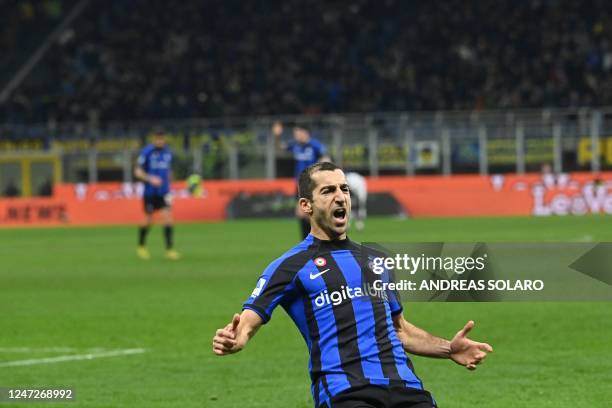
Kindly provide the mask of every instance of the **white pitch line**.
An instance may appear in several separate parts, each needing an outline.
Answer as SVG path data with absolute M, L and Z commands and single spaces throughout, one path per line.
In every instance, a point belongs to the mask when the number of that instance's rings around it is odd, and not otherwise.
M 126 349 L 95 353 L 76 355 L 68 355 L 45 358 L 23 360 L 3 362 L 0 363 L 0 367 L 23 366 L 42 364 L 49 364 L 70 361 L 89 360 L 99 358 L 112 357 L 125 355 L 138 354 L 144 353 L 147 350 L 140 348 L 134 349 Z

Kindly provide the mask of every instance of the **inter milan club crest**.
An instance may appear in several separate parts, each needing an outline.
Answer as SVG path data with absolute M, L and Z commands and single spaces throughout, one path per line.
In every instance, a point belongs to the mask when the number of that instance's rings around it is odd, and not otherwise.
M 326 262 L 325 258 L 321 257 L 318 257 L 314 259 L 314 262 L 317 267 L 323 267 L 325 266 L 327 262 Z

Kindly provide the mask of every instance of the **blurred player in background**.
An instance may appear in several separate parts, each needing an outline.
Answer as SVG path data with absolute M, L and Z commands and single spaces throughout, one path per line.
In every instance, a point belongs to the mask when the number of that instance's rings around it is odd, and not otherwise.
M 189 175 L 186 181 L 188 193 L 193 197 L 205 197 L 205 191 L 202 183 L 202 179 L 200 175 L 196 173 Z
M 153 133 L 152 144 L 145 146 L 139 154 L 137 166 L 135 170 L 135 176 L 145 184 L 143 197 L 146 220 L 144 225 L 139 227 L 139 237 L 137 253 L 140 258 L 146 260 L 150 259 L 150 254 L 146 246 L 146 239 L 153 222 L 153 216 L 156 211 L 162 211 L 163 228 L 166 250 L 165 257 L 177 261 L 181 255 L 173 249 L 173 223 L 171 211 L 171 196 L 170 189 L 171 177 L 172 153 L 166 143 L 165 131 L 157 130 Z
M 367 215 L 367 183 L 365 178 L 356 172 L 348 172 L 346 174 L 346 178 L 350 191 L 352 200 L 354 198 L 352 210 L 355 210 L 355 226 L 358 231 L 363 230 L 365 226 L 365 219 Z
M 410 323 L 404 319 L 398 293 L 394 291 L 370 291 L 377 275 L 380 281 L 392 282 L 392 274 L 375 275 L 368 265 L 368 249 L 350 240 L 346 233 L 351 212 L 351 199 L 348 185 L 343 171 L 332 163 L 318 163 L 305 169 L 299 180 L 299 205 L 309 217 L 311 232 L 307 238 L 270 264 L 264 272 L 240 314 L 235 314 L 231 322 L 216 332 L 213 338 L 213 353 L 222 356 L 241 351 L 262 325 L 270 320 L 274 309 L 280 304 L 291 317 L 303 336 L 309 349 L 312 390 L 316 408 L 431 408 L 437 405 L 416 374 L 406 352 L 417 355 L 449 359 L 473 371 L 492 349 L 490 345 L 474 341 L 466 337 L 475 324 L 470 320 L 450 341 L 434 336 Z
M 294 140 L 289 143 L 282 143 L 281 138 L 283 131 L 283 126 L 280 121 L 276 121 L 272 127 L 272 132 L 275 137 L 277 146 L 287 151 L 291 154 L 295 161 L 294 170 L 294 175 L 297 182 L 302 171 L 314 163 L 326 161 L 330 161 L 325 146 L 318 140 L 312 137 L 309 131 L 305 126 L 297 125 L 293 128 L 293 136 Z M 296 215 L 300 223 L 301 235 L 302 240 L 310 233 L 310 226 L 307 215 L 302 212 L 298 206 L 296 206 Z

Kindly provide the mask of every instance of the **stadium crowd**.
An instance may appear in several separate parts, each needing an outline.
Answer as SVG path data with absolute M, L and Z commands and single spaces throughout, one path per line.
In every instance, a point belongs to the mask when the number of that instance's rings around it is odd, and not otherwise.
M 0 0 L 0 85 L 2 85 L 19 66 L 23 59 L 39 45 L 51 29 L 56 26 L 64 15 L 65 10 L 75 2 L 71 0 Z
M 293 113 L 502 108 L 612 105 L 612 2 L 591 0 L 588 7 L 572 0 L 488 1 L 449 0 L 438 2 L 387 0 L 357 0 L 330 2 L 291 0 L 256 2 L 234 0 L 218 1 L 184 0 L 180 4 L 159 0 L 126 0 L 119 2 L 93 0 L 86 11 L 73 24 L 2 109 L 5 120 L 15 122 L 43 122 L 52 118 L 66 121 L 91 119 L 112 120 Z

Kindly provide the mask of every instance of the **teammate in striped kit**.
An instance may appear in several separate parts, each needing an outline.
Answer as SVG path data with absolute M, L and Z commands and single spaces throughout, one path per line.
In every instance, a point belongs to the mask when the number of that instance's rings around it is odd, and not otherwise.
M 242 350 L 261 325 L 268 322 L 275 307 L 281 305 L 292 318 L 305 340 L 310 352 L 310 369 L 313 396 L 316 408 L 399 407 L 428 408 L 435 407 L 435 402 L 414 372 L 407 353 L 448 359 L 473 370 L 492 350 L 490 345 L 473 341 L 465 337 L 475 324 L 471 321 L 449 341 L 432 335 L 404 320 L 398 293 L 376 291 L 373 284 L 375 278 L 389 281 L 393 278 L 387 273 L 376 277 L 369 268 L 368 262 L 370 250 L 349 240 L 346 234 L 351 208 L 349 189 L 343 171 L 333 163 L 316 163 L 304 170 L 299 179 L 300 207 L 310 216 L 311 232 L 306 239 L 270 264 L 259 279 L 252 294 L 244 304 L 242 313 L 234 315 L 232 322 L 217 331 L 213 339 L 213 351 L 218 355 L 228 355 Z
M 293 134 L 294 140 L 288 143 L 281 142 L 281 137 L 284 129 L 282 123 L 278 121 L 273 124 L 272 132 L 276 140 L 277 146 L 290 153 L 295 161 L 294 169 L 294 173 L 297 183 L 299 183 L 300 174 L 309 166 L 315 163 L 330 161 L 326 148 L 319 140 L 312 137 L 309 130 L 304 125 L 296 125 L 293 129 Z M 310 233 L 310 224 L 307 216 L 301 212 L 299 206 L 296 209 L 296 215 L 300 224 L 301 238 L 303 239 Z
M 172 152 L 166 144 L 165 132 L 158 128 L 153 135 L 153 142 L 143 148 L 138 157 L 138 161 L 135 171 L 135 176 L 145 184 L 143 198 L 146 219 L 144 225 L 139 227 L 137 255 L 144 260 L 150 259 L 150 254 L 146 246 L 146 239 L 149 231 L 153 224 L 153 216 L 156 211 L 161 210 L 164 224 L 164 235 L 166 246 L 166 258 L 172 260 L 180 260 L 180 254 L 173 247 L 173 224 L 171 210 L 171 169 L 173 157 Z

